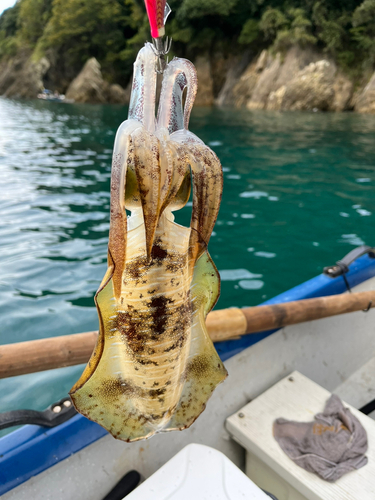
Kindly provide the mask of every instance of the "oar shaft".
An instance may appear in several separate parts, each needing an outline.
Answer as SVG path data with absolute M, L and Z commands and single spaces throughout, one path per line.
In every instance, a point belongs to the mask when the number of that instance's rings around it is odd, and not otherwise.
M 98 333 L 97 331 L 61 336 L 4 345 L 0 346 L 0 379 L 8 377 L 63 367 L 76 365 L 87 362 L 94 348 Z
M 214 342 L 232 339 L 242 335 L 281 328 L 285 326 L 366 309 L 375 305 L 375 291 L 336 295 L 271 305 L 260 306 L 249 308 L 233 308 L 214 311 L 209 314 L 206 322 L 208 331 L 211 338 Z M 87 362 L 92 352 L 96 342 L 98 331 L 75 334 L 0 346 L 0 378 L 3 378 L 62 367 L 76 365 Z
M 241 309 L 237 308 L 215 311 L 209 314 L 206 323 L 211 337 L 214 342 L 228 340 L 242 335 L 277 329 L 286 326 L 328 317 L 367 309 L 375 306 L 375 290 L 356 293 L 335 295 L 303 300 Z

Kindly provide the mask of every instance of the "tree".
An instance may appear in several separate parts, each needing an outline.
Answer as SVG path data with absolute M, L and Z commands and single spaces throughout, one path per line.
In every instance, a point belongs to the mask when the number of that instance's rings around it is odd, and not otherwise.
M 357 7 L 353 14 L 353 27 L 351 31 L 353 37 L 363 51 L 368 54 L 373 65 L 375 62 L 375 0 L 365 0 L 359 7 Z
M 33 47 L 35 46 L 38 40 L 43 34 L 44 28 L 51 15 L 52 0 L 22 0 L 19 5 L 18 26 L 19 24 L 19 34 L 23 42 Z
M 245 45 L 250 45 L 258 39 L 260 34 L 259 23 L 257 20 L 253 19 L 248 19 L 244 25 L 242 29 L 239 37 L 238 40 L 239 43 Z
M 288 20 L 284 14 L 278 9 L 274 8 L 268 8 L 264 13 L 261 18 L 259 25 L 260 30 L 264 33 L 265 39 L 273 42 L 276 38 L 279 32 L 284 31 L 288 26 Z
M 288 0 L 185 0 L 169 0 L 172 11 L 166 27 L 167 34 L 173 38 L 173 51 L 183 57 L 193 58 L 201 52 L 233 54 L 242 50 L 241 45 L 251 46 L 255 50 L 270 47 L 276 50 L 285 50 L 292 45 L 304 46 L 316 44 L 320 50 L 325 50 L 349 69 L 353 66 L 359 67 L 367 57 L 375 64 L 375 0 Z M 5 11 L 0 17 L 0 58 L 13 56 L 21 46 L 34 49 L 34 58 L 46 54 L 59 62 L 62 74 L 78 72 L 89 57 L 97 58 L 107 79 L 126 83 L 132 71 L 132 64 L 137 53 L 145 41 L 151 38 L 143 0 L 18 0 L 14 7 Z
M 20 3 L 16 3 L 14 6 L 5 10 L 0 17 L 0 31 L 4 31 L 4 36 L 11 37 L 15 35 L 17 31 L 18 27 L 18 20 Z
M 18 42 L 16 36 L 17 31 L 18 27 L 19 5 L 17 2 L 14 7 L 5 10 L 0 17 L 0 60 L 4 58 L 8 58 L 13 56 L 17 53 L 18 47 Z
M 132 2 L 123 3 L 116 0 L 53 0 L 52 14 L 45 28 L 39 44 L 39 50 L 46 50 L 50 48 L 58 49 L 71 64 L 80 67 L 89 57 L 96 57 L 101 63 L 105 72 L 113 73 L 111 66 L 120 59 L 121 51 L 126 47 L 126 37 L 134 36 L 134 31 L 131 27 L 131 21 L 130 17 Z
M 315 44 L 317 40 L 311 33 L 312 23 L 307 17 L 305 10 L 301 8 L 290 8 L 284 13 L 278 9 L 270 8 L 265 11 L 260 20 L 259 27 L 264 34 L 265 39 L 273 43 L 274 50 L 284 50 L 293 45 L 305 46 L 309 44 Z

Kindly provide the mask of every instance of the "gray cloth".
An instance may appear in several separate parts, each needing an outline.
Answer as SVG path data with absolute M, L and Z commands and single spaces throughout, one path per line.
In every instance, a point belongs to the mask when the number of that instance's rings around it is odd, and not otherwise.
M 348 472 L 362 467 L 367 464 L 367 458 L 364 454 L 367 450 L 367 433 L 357 418 L 351 413 L 349 409 L 344 407 L 338 396 L 333 395 L 328 399 L 323 413 L 315 415 L 315 421 L 306 423 L 290 421 L 282 418 L 275 420 L 273 428 L 273 434 L 283 451 L 298 465 L 308 471 L 316 474 L 323 479 L 331 482 L 335 481 Z

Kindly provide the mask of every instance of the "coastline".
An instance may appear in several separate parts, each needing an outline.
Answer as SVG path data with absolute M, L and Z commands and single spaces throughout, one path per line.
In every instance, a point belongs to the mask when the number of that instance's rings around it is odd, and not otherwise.
M 366 70 L 359 79 L 352 78 L 340 69 L 334 59 L 311 47 L 303 48 L 293 46 L 283 53 L 279 52 L 275 53 L 265 49 L 254 55 L 248 51 L 238 55 L 222 55 L 218 53 L 211 57 L 207 54 L 199 56 L 193 61 L 197 69 L 199 83 L 196 106 L 211 106 L 269 110 L 278 111 L 353 111 L 361 113 L 375 113 L 375 75 Z M 43 56 L 39 61 L 34 61 L 31 55 L 24 52 L 9 60 L 0 62 L 0 95 L 7 97 L 36 98 L 37 94 L 56 80 L 56 72 L 62 73 L 57 63 Z M 76 102 L 128 104 L 130 96 L 131 82 L 124 88 L 116 83 L 110 83 L 104 80 L 99 62 L 94 58 L 89 58 L 77 76 L 69 74 L 61 75 L 62 91 L 66 93 L 67 98 Z

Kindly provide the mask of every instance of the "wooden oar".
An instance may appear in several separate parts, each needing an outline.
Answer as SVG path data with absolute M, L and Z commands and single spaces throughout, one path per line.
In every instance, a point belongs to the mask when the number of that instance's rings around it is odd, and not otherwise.
M 367 291 L 358 293 L 344 294 L 269 305 L 245 308 L 241 309 L 235 308 L 213 311 L 207 316 L 206 324 L 211 339 L 215 342 L 233 339 L 243 335 L 276 329 L 285 326 L 361 310 L 367 310 L 375 305 L 375 291 Z M 18 375 L 85 363 L 88 361 L 96 342 L 98 332 L 95 331 L 0 346 L 0 378 L 4 378 Z

